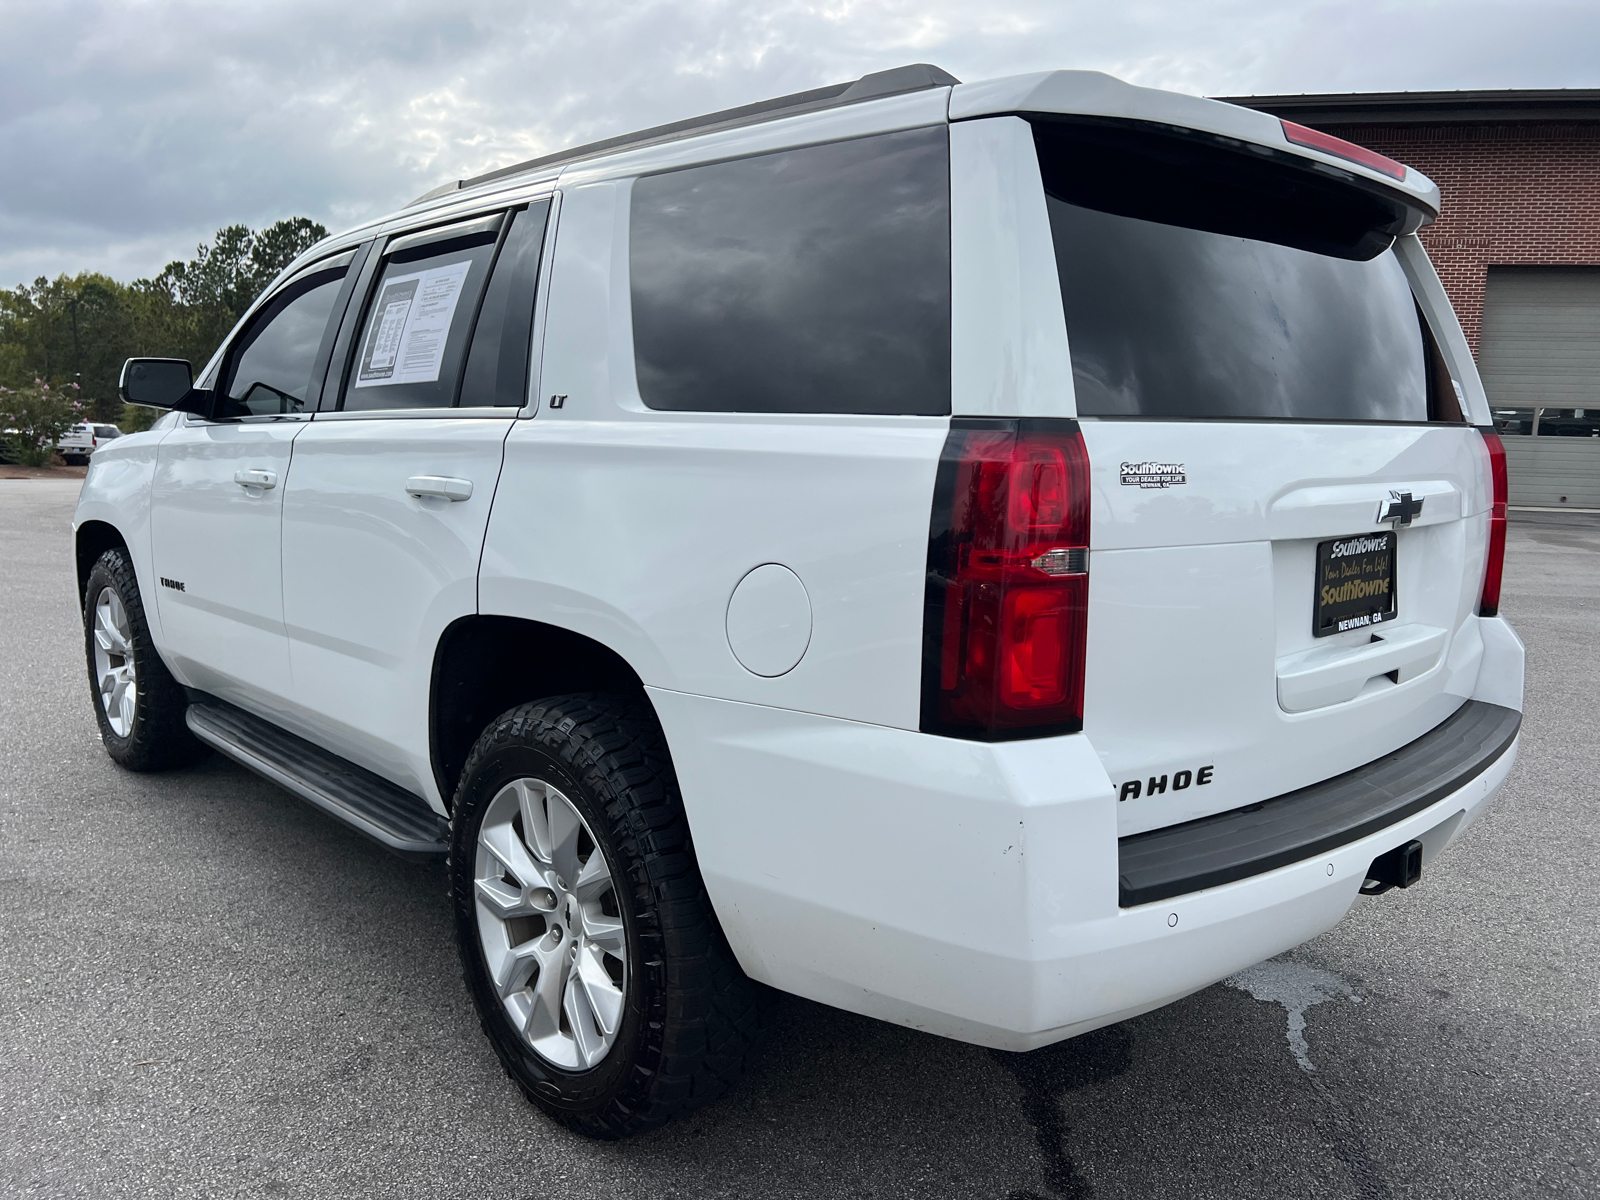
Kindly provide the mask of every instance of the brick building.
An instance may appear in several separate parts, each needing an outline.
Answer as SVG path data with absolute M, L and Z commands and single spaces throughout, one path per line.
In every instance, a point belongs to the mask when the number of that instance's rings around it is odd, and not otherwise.
M 1235 97 L 1230 102 L 1256 108 L 1369 147 L 1414 167 L 1439 183 L 1443 202 L 1441 218 L 1420 234 L 1451 298 L 1474 353 L 1507 447 L 1514 505 L 1600 509 L 1600 90 L 1510 90 Z

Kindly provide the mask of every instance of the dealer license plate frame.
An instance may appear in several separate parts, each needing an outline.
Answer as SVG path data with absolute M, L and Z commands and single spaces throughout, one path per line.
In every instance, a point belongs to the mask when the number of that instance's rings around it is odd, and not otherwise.
M 1398 614 L 1397 578 L 1398 536 L 1397 531 L 1389 530 L 1324 540 L 1318 543 L 1313 588 L 1313 635 L 1318 638 L 1374 627 L 1394 620 Z M 1352 584 L 1367 594 L 1325 601 L 1329 587 L 1344 587 Z M 1382 548 L 1369 543 L 1382 543 Z

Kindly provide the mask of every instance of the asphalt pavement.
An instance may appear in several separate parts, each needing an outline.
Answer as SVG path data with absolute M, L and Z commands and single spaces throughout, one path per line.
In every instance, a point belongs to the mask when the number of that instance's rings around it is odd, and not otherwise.
M 1162 1010 L 1031 1055 L 996 1054 L 786 998 L 761 1069 L 718 1104 L 625 1144 L 593 1144 L 556 1127 L 518 1095 L 481 1035 L 459 976 L 441 869 L 400 862 L 281 790 L 216 757 L 181 773 L 142 777 L 115 768 L 99 745 L 83 660 L 67 528 L 79 481 L 0 480 L 0 1193 L 6 1196 L 659 1198 L 746 1197 L 1487 1197 L 1600 1196 L 1600 885 L 1600 741 L 1600 519 L 1532 513 L 1512 524 L 1503 608 L 1528 644 L 1528 696 L 1520 762 L 1497 802 L 1415 888 L 1361 901 L 1340 927 L 1293 952 Z

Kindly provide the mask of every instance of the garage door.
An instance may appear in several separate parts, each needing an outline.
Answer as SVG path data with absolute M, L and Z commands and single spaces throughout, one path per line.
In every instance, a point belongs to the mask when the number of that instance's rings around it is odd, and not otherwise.
M 1496 420 L 1506 440 L 1512 504 L 1600 507 L 1600 267 L 1489 267 L 1479 367 Z

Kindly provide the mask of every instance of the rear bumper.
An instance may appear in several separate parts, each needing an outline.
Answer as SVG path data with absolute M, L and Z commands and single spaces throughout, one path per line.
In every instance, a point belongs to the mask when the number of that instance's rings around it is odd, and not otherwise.
M 1248 807 L 1120 839 L 1120 902 L 1124 908 L 1154 902 L 1262 874 L 1388 830 L 1403 819 L 1463 790 L 1513 745 L 1522 721 L 1520 711 L 1470 699 L 1443 723 L 1406 746 L 1350 772 Z
M 1514 738 L 1475 775 L 1375 830 L 1245 878 L 1132 907 L 1121 907 L 1115 797 L 1099 759 L 1083 735 L 989 745 L 651 689 L 673 751 L 706 884 L 735 953 L 748 974 L 768 984 L 824 1003 L 968 1042 L 1011 1050 L 1029 1050 L 1161 1006 L 1328 930 L 1348 911 L 1375 856 L 1414 839 L 1423 842 L 1425 868 L 1471 821 L 1503 782 L 1516 757 Z

